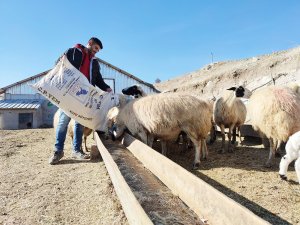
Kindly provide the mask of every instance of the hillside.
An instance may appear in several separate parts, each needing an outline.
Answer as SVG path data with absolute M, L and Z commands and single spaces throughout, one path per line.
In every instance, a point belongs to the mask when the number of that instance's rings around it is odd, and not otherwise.
M 155 84 L 155 87 L 161 91 L 191 92 L 209 98 L 213 96 L 218 96 L 223 89 L 231 87 L 235 85 L 243 84 L 251 90 L 253 90 L 263 85 L 272 84 L 274 79 L 276 85 L 284 84 L 291 81 L 300 80 L 300 46 L 292 49 L 287 50 L 240 60 L 232 61 L 216 62 L 208 65 L 196 71 L 188 73 L 182 76 L 159 83 Z

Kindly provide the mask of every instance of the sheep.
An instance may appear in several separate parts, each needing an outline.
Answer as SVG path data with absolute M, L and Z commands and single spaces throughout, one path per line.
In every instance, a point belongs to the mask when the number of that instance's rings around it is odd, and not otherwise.
M 162 141 L 162 153 L 166 155 L 166 141 L 176 140 L 181 131 L 185 132 L 192 141 L 195 147 L 195 157 L 193 165 L 194 170 L 198 168 L 200 164 L 201 148 L 202 152 L 207 152 L 206 142 L 205 140 L 211 128 L 211 112 L 208 103 L 193 96 L 174 93 L 162 93 L 160 94 L 152 95 L 137 99 L 134 100 L 125 105 L 120 111 L 116 119 L 116 138 L 119 138 L 124 132 L 125 128 L 128 128 L 131 133 L 140 137 L 142 141 L 151 147 L 155 137 Z
M 127 88 L 124 88 L 122 91 L 123 94 L 128 95 L 135 96 L 135 98 L 138 98 L 147 96 L 147 95 L 138 84 Z M 178 143 L 179 145 L 180 139 L 182 143 L 188 150 L 191 145 L 192 142 L 191 141 L 184 132 L 181 132 L 178 137 L 176 141 L 176 143 Z M 216 127 L 212 120 L 212 125 L 213 123 L 210 133 L 210 137 L 208 141 L 208 144 L 213 144 L 216 139 Z M 211 114 L 212 114 L 213 106 L 214 100 L 215 102 L 215 97 L 214 96 L 213 98 L 206 101 L 210 104 L 209 105 L 211 110 Z M 206 158 L 208 155 L 207 147 L 204 152 L 202 152 L 203 159 L 207 159 Z M 117 115 L 116 109 L 114 109 L 111 114 L 113 114 Z M 162 142 L 162 147 L 163 149 L 166 148 L 164 142 Z M 199 96 L 192 95 L 195 96 L 193 97 L 199 98 Z M 162 93 L 166 93 L 168 92 L 164 92 Z
M 296 94 L 294 91 L 287 87 L 270 86 L 257 90 L 256 90 L 250 98 L 248 104 L 248 110 L 253 128 L 261 133 L 269 139 L 270 145 L 270 150 L 268 159 L 266 163 L 267 168 L 271 166 L 271 162 L 277 149 L 281 142 L 286 142 L 289 136 L 290 136 L 297 131 L 300 130 L 300 95 Z
M 147 95 L 139 85 L 134 85 L 123 89 L 122 92 L 123 94 L 128 95 L 134 96 L 135 98 L 139 98 L 147 96 Z M 176 141 L 176 143 L 180 143 L 180 139 L 182 139 L 182 142 L 185 146 L 187 150 L 191 145 L 191 140 L 188 139 L 187 135 L 183 132 L 181 132 L 178 137 Z M 216 139 L 216 130 L 214 124 L 210 132 L 210 138 L 208 142 L 210 144 L 212 144 Z M 117 115 L 118 112 L 117 109 L 113 109 L 110 115 Z M 211 110 L 212 110 L 214 99 L 209 99 L 211 100 L 208 100 L 209 105 L 211 105 Z M 207 159 L 206 158 L 208 154 L 207 149 L 207 147 L 205 152 L 203 152 L 203 159 Z M 197 97 L 198 99 L 198 96 L 194 96 Z M 164 145 L 163 141 L 162 144 Z M 168 92 L 163 92 L 166 93 Z
M 74 126 L 75 120 L 71 119 L 71 120 L 68 126 L 67 134 L 71 137 L 71 138 L 73 142 L 74 132 Z M 83 133 L 85 149 L 88 153 L 88 149 L 86 143 L 87 137 L 91 134 L 93 130 L 89 128 L 85 127 L 84 128 Z M 59 120 L 59 111 L 58 109 L 54 115 L 53 124 L 55 133 Z
M 216 100 L 216 98 L 214 97 L 208 100 L 207 101 L 209 105 L 209 108 L 211 112 L 211 121 L 212 125 L 209 136 L 208 144 L 210 144 L 210 145 L 214 143 L 216 139 L 217 133 L 216 134 L 217 129 L 216 125 L 213 119 L 213 110 L 214 104 Z
M 93 130 L 87 127 L 84 127 L 83 132 L 84 143 L 85 147 L 85 151 L 88 152 L 89 152 L 88 148 L 87 147 L 87 138 L 93 131 Z M 68 134 L 72 139 L 73 141 L 74 133 L 74 124 L 75 122 L 72 118 L 68 126 Z M 82 150 L 82 147 L 81 148 Z
M 247 112 L 246 107 L 239 97 L 249 97 L 250 91 L 242 86 L 238 87 L 233 87 L 226 90 L 215 102 L 213 108 L 213 121 L 221 128 L 222 140 L 222 148 L 217 152 L 221 153 L 225 153 L 225 128 L 229 128 L 228 135 L 228 152 L 233 152 L 235 140 L 236 139 L 235 135 L 236 135 L 235 131 L 236 127 L 239 128 L 245 121 Z M 231 141 L 232 133 L 234 131 L 233 135 L 233 139 Z
M 134 85 L 123 89 L 122 92 L 123 94 L 128 95 L 134 96 L 134 98 L 138 98 L 147 96 L 147 95 L 143 90 L 140 85 Z
M 300 94 L 300 88 L 299 83 L 295 82 L 290 82 L 292 83 L 288 83 L 286 86 L 292 89 L 295 93 Z
M 125 96 L 126 95 L 131 95 L 135 97 L 136 98 L 140 98 L 146 96 L 148 96 L 147 95 L 139 85 L 134 85 L 123 89 L 122 92 L 125 95 L 119 94 L 118 99 L 119 97 L 119 105 L 111 108 L 108 112 L 106 116 L 107 125 L 106 126 L 107 130 L 106 131 L 106 136 L 108 137 L 110 133 L 112 133 L 112 130 L 114 125 L 116 121 L 116 118 L 119 112 L 120 108 L 124 107 L 131 99 Z M 114 140 L 114 136 L 112 135 L 112 139 Z
M 279 174 L 282 180 L 287 180 L 287 176 L 286 175 L 288 168 L 289 164 L 294 160 L 296 160 L 295 163 L 295 168 L 298 179 L 299 185 L 300 183 L 300 131 L 298 131 L 291 136 L 290 136 L 288 140 L 285 149 L 286 147 L 286 155 L 282 157 L 279 168 Z

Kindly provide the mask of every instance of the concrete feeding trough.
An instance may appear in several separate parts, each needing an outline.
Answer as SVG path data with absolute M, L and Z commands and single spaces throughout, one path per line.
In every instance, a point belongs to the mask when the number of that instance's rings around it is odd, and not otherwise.
M 256 215 L 246 208 L 223 194 L 191 173 L 175 163 L 138 140 L 125 133 L 122 143 L 135 157 L 169 189 L 174 196 L 178 196 L 198 217 L 199 224 L 224 225 L 224 224 L 237 225 L 243 224 L 244 225 L 264 225 L 269 223 Z M 112 157 L 97 135 L 96 136 L 97 145 L 101 153 L 103 159 L 106 165 L 123 208 L 130 224 L 151 224 L 154 222 L 145 211 L 139 202 L 130 189 L 118 168 Z M 137 217 L 144 221 L 136 221 Z

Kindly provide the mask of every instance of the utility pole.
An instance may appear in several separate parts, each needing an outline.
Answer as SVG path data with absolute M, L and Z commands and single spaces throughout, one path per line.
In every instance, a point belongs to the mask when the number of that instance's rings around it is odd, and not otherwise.
M 215 62 L 214 61 L 213 56 L 213 52 L 211 52 L 211 63 Z

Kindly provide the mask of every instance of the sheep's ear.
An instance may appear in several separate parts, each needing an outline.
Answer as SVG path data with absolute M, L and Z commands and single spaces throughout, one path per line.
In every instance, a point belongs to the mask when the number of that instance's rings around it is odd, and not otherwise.
M 232 87 L 226 90 L 230 90 L 235 91 L 236 89 L 236 87 Z

